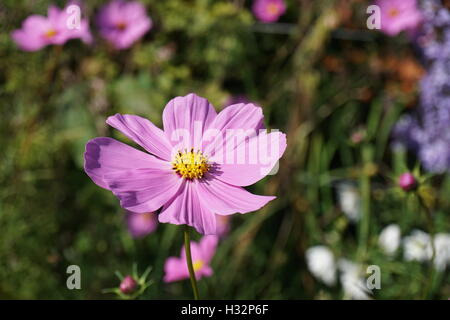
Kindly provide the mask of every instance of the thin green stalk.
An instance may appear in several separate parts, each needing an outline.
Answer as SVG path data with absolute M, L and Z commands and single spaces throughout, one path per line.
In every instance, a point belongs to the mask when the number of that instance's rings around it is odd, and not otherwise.
M 189 226 L 185 225 L 184 226 L 184 239 L 186 258 L 187 265 L 189 272 L 191 284 L 193 290 L 194 298 L 195 300 L 199 300 L 199 293 L 196 280 L 195 273 L 192 261 L 190 242 Z
M 359 223 L 359 237 L 358 250 L 357 255 L 359 260 L 364 260 L 367 253 L 367 249 L 369 236 L 370 222 L 371 200 L 370 172 L 367 172 L 367 168 L 372 162 L 372 150 L 369 146 L 364 146 L 362 152 L 362 157 L 363 169 L 361 175 L 360 182 L 361 204 L 361 215 Z
M 432 252 L 430 268 L 430 273 L 428 281 L 424 291 L 423 299 L 428 299 L 432 293 L 433 284 L 433 280 L 435 275 L 435 267 L 434 262 L 436 254 L 436 250 L 434 240 L 435 236 L 435 232 L 433 220 L 432 215 L 430 208 L 426 205 L 419 195 L 418 197 L 420 205 L 424 209 L 426 217 L 428 231 L 430 235 L 431 241 L 431 246 Z

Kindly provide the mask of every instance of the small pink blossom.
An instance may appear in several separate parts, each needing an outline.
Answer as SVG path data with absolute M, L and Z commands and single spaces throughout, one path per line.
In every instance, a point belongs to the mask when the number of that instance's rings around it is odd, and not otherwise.
M 140 238 L 145 236 L 155 231 L 158 225 L 158 219 L 156 213 L 138 213 L 127 211 L 126 214 L 126 219 L 128 230 L 133 238 Z
M 263 22 L 274 22 L 278 20 L 280 16 L 284 14 L 286 10 L 286 6 L 283 0 L 254 0 L 252 8 L 253 12 L 257 19 Z
M 203 277 L 208 277 L 213 274 L 213 270 L 209 265 L 215 253 L 218 242 L 218 236 L 203 236 L 199 243 L 191 241 L 191 252 L 193 267 L 197 281 Z M 185 250 L 183 245 L 180 258 L 174 257 L 169 257 L 166 261 L 164 268 L 165 273 L 164 280 L 166 282 L 173 282 L 189 278 L 189 271 L 187 265 Z
M 421 12 L 418 7 L 416 0 L 378 0 L 374 3 L 380 7 L 381 15 L 380 17 L 381 21 L 381 30 L 388 35 L 394 36 L 403 31 L 407 31 L 409 33 L 413 33 L 420 24 L 423 18 Z
M 69 16 L 66 10 L 70 4 L 62 10 L 55 6 L 50 6 L 48 9 L 48 16 L 32 15 L 25 19 L 21 29 L 13 31 L 12 36 L 13 39 L 20 48 L 25 51 L 36 51 L 48 45 L 62 45 L 69 40 L 78 38 L 87 43 L 92 43 L 92 37 L 89 30 L 88 20 L 84 19 L 81 19 L 79 28 L 69 28 L 68 23 Z
M 417 181 L 413 174 L 407 172 L 400 175 L 398 183 L 399 183 L 400 188 L 404 190 L 405 191 L 409 191 L 414 189 L 417 185 Z
M 152 20 L 146 13 L 145 7 L 140 3 L 136 1 L 127 2 L 119 0 L 115 0 L 102 7 L 97 17 L 97 22 L 100 34 L 117 49 L 125 49 L 130 47 L 135 42 L 141 38 L 145 33 L 151 29 L 152 25 Z

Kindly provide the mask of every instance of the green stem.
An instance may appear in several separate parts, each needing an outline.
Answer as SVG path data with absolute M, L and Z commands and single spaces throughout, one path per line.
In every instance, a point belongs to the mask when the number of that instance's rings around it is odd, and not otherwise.
M 190 242 L 189 226 L 185 225 L 184 226 L 184 239 L 186 258 L 187 265 L 189 272 L 191 284 L 195 300 L 199 300 L 199 293 L 196 280 L 195 273 L 192 261 Z

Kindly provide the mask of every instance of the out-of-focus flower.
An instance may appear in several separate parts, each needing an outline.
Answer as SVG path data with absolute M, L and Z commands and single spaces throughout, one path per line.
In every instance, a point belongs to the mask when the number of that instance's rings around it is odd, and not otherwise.
M 410 191 L 416 188 L 417 186 L 417 181 L 413 174 L 412 174 L 408 172 L 401 174 L 398 181 L 400 188 L 405 191 Z
M 254 0 L 252 9 L 254 14 L 256 18 L 263 22 L 274 22 L 278 20 L 280 16 L 284 14 L 286 10 L 286 6 L 283 0 Z
M 344 298 L 348 299 L 363 300 L 367 300 L 371 299 L 370 295 L 372 294 L 371 290 L 367 288 L 366 284 L 363 277 L 363 270 L 362 266 L 346 259 L 340 259 L 338 262 L 338 267 L 340 271 L 340 280 L 343 288 L 344 294 Z
M 213 271 L 209 264 L 215 253 L 218 242 L 218 236 L 203 236 L 199 243 L 191 241 L 191 251 L 193 267 L 197 281 L 203 277 L 208 277 L 212 275 Z M 165 273 L 164 280 L 166 282 L 173 282 L 189 278 L 189 271 L 187 265 L 185 250 L 183 245 L 180 258 L 174 257 L 169 257 L 166 261 L 164 268 Z
M 434 263 L 436 268 L 440 271 L 445 271 L 446 267 L 450 265 L 450 234 L 443 233 L 439 233 L 435 235 L 434 240 L 435 252 Z
M 374 3 L 380 7 L 381 15 L 381 30 L 390 36 L 394 36 L 398 34 L 402 31 L 415 31 L 422 21 L 422 15 L 417 5 L 417 0 L 378 0 Z
M 78 38 L 87 43 L 92 43 L 92 37 L 89 30 L 88 20 L 82 18 L 79 22 L 79 28 L 69 28 L 68 23 L 69 15 L 66 11 L 67 7 L 62 10 L 53 5 L 48 7 L 48 13 L 47 17 L 39 15 L 32 15 L 25 19 L 21 29 L 13 31 L 12 36 L 13 39 L 20 48 L 25 51 L 36 51 L 48 45 L 62 45 L 69 40 Z
M 229 233 L 230 229 L 230 221 L 231 217 L 229 216 L 216 215 L 216 222 L 217 224 L 216 229 L 217 229 L 216 233 L 218 237 L 222 238 L 226 236 Z
M 227 107 L 218 114 L 207 100 L 194 94 L 172 99 L 167 105 L 163 113 L 164 132 L 148 120 L 134 115 L 123 115 L 117 114 L 108 118 L 107 123 L 123 133 L 145 149 L 149 154 L 107 137 L 94 138 L 87 143 L 85 155 L 85 171 L 96 184 L 113 192 L 120 200 L 120 205 L 127 210 L 140 213 L 153 212 L 163 207 L 158 217 L 159 222 L 175 224 L 186 224 L 192 226 L 201 234 L 217 234 L 216 215 L 230 215 L 234 213 L 245 213 L 258 210 L 276 197 L 255 195 L 242 188 L 260 180 L 270 172 L 286 149 L 286 136 L 280 132 L 260 132 L 263 125 L 263 116 L 262 109 L 252 104 L 238 104 Z M 224 143 L 224 137 L 232 141 L 236 141 L 231 134 L 241 135 L 242 130 L 255 132 L 249 139 L 243 139 L 231 150 L 229 143 Z M 255 157 L 262 152 L 266 152 L 264 161 L 255 161 Z M 249 156 L 243 161 L 228 157 L 243 155 Z M 270 142 L 270 154 L 265 149 Z
M 145 236 L 155 231 L 158 225 L 158 219 L 156 213 L 138 213 L 127 211 L 126 214 L 126 219 L 128 230 L 132 236 L 132 237 L 136 238 L 140 238 Z
M 119 0 L 115 0 L 102 7 L 97 17 L 97 22 L 100 34 L 117 49 L 125 49 L 130 47 L 135 42 L 142 37 L 145 33 L 151 29 L 152 25 L 152 20 L 146 13 L 145 7 L 139 2 L 135 1 L 127 2 Z
M 328 247 L 320 245 L 309 248 L 306 252 L 306 259 L 308 268 L 314 276 L 322 281 L 329 286 L 335 285 L 336 281 L 336 264 L 334 256 L 332 252 Z
M 352 222 L 356 222 L 359 220 L 361 213 L 361 202 L 359 192 L 356 186 L 352 182 L 344 181 L 346 182 L 341 182 L 337 184 L 338 203 L 340 208 L 348 218 Z
M 361 143 L 366 137 L 367 133 L 365 129 L 363 128 L 359 128 L 353 132 L 352 133 L 350 137 L 350 141 L 355 145 L 357 145 Z
M 440 0 L 431 0 L 422 2 L 422 10 L 424 18 L 423 33 L 417 40 L 418 47 L 422 49 L 424 59 L 424 63 L 427 67 L 427 72 L 420 82 L 420 104 L 417 112 L 403 116 L 396 125 L 393 134 L 395 141 L 394 146 L 402 145 L 417 153 L 425 169 L 435 173 L 441 173 L 450 170 L 450 112 L 450 92 L 449 88 L 450 76 L 448 69 L 450 62 L 450 11 L 444 6 Z
M 431 240 L 428 234 L 420 230 L 413 230 L 411 235 L 404 237 L 403 241 L 404 259 L 408 261 L 418 261 L 423 262 L 428 260 L 431 258 L 432 254 Z
M 383 229 L 379 235 L 378 244 L 387 255 L 393 255 L 397 250 L 400 244 L 401 238 L 401 234 L 400 227 L 396 224 L 390 224 Z
M 137 289 L 138 285 L 137 281 L 130 275 L 126 275 L 128 276 L 125 276 L 121 283 L 119 288 L 122 293 L 126 294 L 130 294 L 134 292 Z

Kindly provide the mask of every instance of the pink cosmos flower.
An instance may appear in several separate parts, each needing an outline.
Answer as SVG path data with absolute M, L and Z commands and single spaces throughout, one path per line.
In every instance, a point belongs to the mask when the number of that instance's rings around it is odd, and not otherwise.
M 147 16 L 145 7 L 140 3 L 136 1 L 126 2 L 119 0 L 115 0 L 104 6 L 100 11 L 97 18 L 97 23 L 99 27 L 100 34 L 117 49 L 125 49 L 131 46 L 136 41 L 142 37 L 152 26 L 152 22 L 151 18 Z
M 286 149 L 286 136 L 280 132 L 268 132 L 263 129 L 263 110 L 253 104 L 237 104 L 227 107 L 217 114 L 213 106 L 205 99 L 193 94 L 182 97 L 176 97 L 167 104 L 163 112 L 164 132 L 148 120 L 138 116 L 117 114 L 108 118 L 106 123 L 119 130 L 149 153 L 140 151 L 111 138 L 105 137 L 94 138 L 87 143 L 85 155 L 85 171 L 96 184 L 111 191 L 118 197 L 123 208 L 137 213 L 154 212 L 162 208 L 158 216 L 159 222 L 179 225 L 186 224 L 193 227 L 201 234 L 216 234 L 216 214 L 226 215 L 256 211 L 276 197 L 255 195 L 242 188 L 260 180 L 270 172 Z
M 79 38 L 86 43 L 92 43 L 92 37 L 89 28 L 88 21 L 84 19 L 80 20 L 79 28 L 69 28 L 68 23 L 69 15 L 66 10 L 70 4 L 62 10 L 55 6 L 50 6 L 48 9 L 48 16 L 34 15 L 29 16 L 23 23 L 21 29 L 13 31 L 12 36 L 13 39 L 22 50 L 27 51 L 36 51 L 48 45 L 63 45 L 67 40 Z
M 286 6 L 283 0 L 254 0 L 252 9 L 254 14 L 260 21 L 265 22 L 274 22 L 278 20 L 280 16 L 284 14 L 286 10 Z
M 191 241 L 191 248 L 192 262 L 196 279 L 198 280 L 204 277 L 208 277 L 212 275 L 213 271 L 209 264 L 215 253 L 218 242 L 218 236 L 203 236 L 199 243 Z M 166 260 L 164 268 L 165 273 L 164 282 L 173 282 L 189 278 L 189 271 L 187 265 L 185 250 L 183 245 L 180 258 L 174 257 L 170 257 Z
M 381 18 L 381 30 L 385 33 L 391 36 L 395 36 L 404 30 L 412 34 L 422 21 L 422 15 L 417 5 L 417 0 L 378 0 L 374 3 L 379 6 L 381 13 L 380 20 Z
M 138 213 L 127 211 L 126 214 L 126 219 L 128 230 L 133 238 L 140 238 L 145 236 L 155 231 L 158 225 L 158 216 L 154 213 Z

